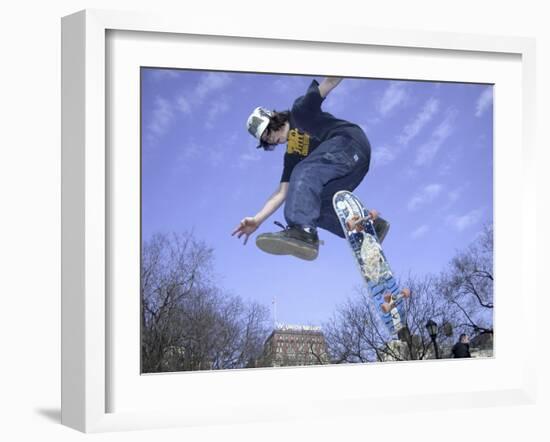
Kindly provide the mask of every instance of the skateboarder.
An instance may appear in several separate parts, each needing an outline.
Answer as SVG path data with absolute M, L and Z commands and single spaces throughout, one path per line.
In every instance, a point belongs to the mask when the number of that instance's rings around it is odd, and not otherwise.
M 252 233 L 286 201 L 284 212 L 287 227 L 280 225 L 284 230 L 276 233 L 265 233 L 257 237 L 256 242 L 259 248 L 269 253 L 283 255 L 292 255 L 309 261 L 318 257 L 319 241 L 317 228 L 325 229 L 340 237 L 346 238 L 332 205 L 332 197 L 339 190 L 353 191 L 361 182 L 369 170 L 371 151 L 369 140 L 363 131 L 357 124 L 337 118 L 321 109 L 321 105 L 329 93 L 341 82 L 342 78 L 329 77 L 319 83 L 314 79 L 304 95 L 295 100 L 290 110 L 279 112 L 257 107 L 248 118 L 247 125 L 248 132 L 260 141 L 258 147 L 270 152 L 278 144 L 287 143 L 282 174 L 278 188 L 269 198 L 263 207 L 255 216 L 245 217 L 233 232 L 240 239 L 243 235 L 245 244 Z M 378 216 L 375 226 L 381 241 L 390 226 Z

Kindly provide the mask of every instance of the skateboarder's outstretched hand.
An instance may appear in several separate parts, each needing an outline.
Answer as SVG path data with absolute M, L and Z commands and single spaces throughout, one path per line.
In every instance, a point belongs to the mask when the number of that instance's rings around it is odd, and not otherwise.
M 261 223 L 254 217 L 245 217 L 240 223 L 237 228 L 233 231 L 232 236 L 236 234 L 239 239 L 245 234 L 244 243 L 242 244 L 246 244 L 250 235 L 257 230 Z

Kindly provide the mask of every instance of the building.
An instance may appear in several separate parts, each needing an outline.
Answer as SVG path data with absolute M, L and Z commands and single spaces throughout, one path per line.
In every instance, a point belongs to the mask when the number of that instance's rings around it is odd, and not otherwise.
M 330 363 L 325 339 L 320 327 L 283 325 L 278 325 L 269 336 L 265 342 L 262 356 L 258 362 L 258 366 L 269 367 L 320 365 Z

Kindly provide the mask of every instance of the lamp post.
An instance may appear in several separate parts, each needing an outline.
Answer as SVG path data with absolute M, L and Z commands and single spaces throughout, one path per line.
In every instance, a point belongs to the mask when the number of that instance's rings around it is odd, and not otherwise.
M 436 340 L 438 329 L 437 323 L 430 319 L 426 324 L 426 328 L 432 340 L 434 347 L 436 359 L 440 359 L 439 352 L 439 351 Z

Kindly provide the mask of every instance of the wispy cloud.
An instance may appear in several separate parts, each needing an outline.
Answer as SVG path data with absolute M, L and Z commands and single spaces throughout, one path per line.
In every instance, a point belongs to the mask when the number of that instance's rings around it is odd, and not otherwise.
M 224 159 L 224 155 L 222 151 L 218 150 L 212 150 L 208 152 L 209 160 L 210 165 L 216 167 L 222 164 Z
M 480 221 L 483 211 L 482 209 L 476 209 L 462 215 L 452 215 L 447 218 L 447 223 L 452 227 L 458 231 L 461 232 L 474 225 Z
M 417 113 L 403 129 L 402 133 L 396 136 L 391 149 L 386 145 L 373 149 L 373 158 L 375 163 L 379 166 L 387 165 L 397 158 L 403 151 L 411 140 L 417 136 L 422 130 L 433 118 L 437 113 L 439 109 L 439 101 L 435 98 L 429 98 L 417 112 Z M 393 108 L 399 105 L 406 100 L 406 92 L 402 83 L 392 83 L 385 92 L 385 104 L 379 110 L 381 115 L 385 112 L 389 112 Z M 376 124 L 382 120 L 382 116 L 379 116 L 372 125 Z M 364 130 L 368 133 L 365 126 Z M 381 103 L 384 103 L 383 99 Z
M 333 90 L 330 93 L 327 99 L 322 105 L 325 110 L 334 114 L 338 114 L 350 108 L 352 102 L 358 98 L 357 95 L 360 90 L 361 85 L 365 83 L 361 80 L 355 79 L 343 79 L 341 83 Z
M 395 109 L 404 103 L 408 99 L 408 94 L 405 82 L 392 81 L 389 85 L 384 92 L 382 97 L 378 105 L 378 111 L 382 116 L 386 116 Z
M 448 200 L 450 204 L 453 204 L 459 199 L 463 192 L 464 188 L 464 185 L 463 187 L 453 190 L 448 193 Z
M 442 177 L 446 177 L 450 175 L 457 165 L 459 160 L 464 157 L 464 153 L 468 150 L 469 145 L 466 146 L 461 143 L 454 143 L 450 149 L 446 149 L 444 153 L 441 157 L 434 171 L 438 175 Z
M 414 239 L 418 239 L 424 236 L 429 230 L 429 226 L 425 224 L 426 225 L 423 225 L 414 230 L 411 234 L 411 238 Z
M 183 116 L 187 118 L 193 115 L 196 108 L 205 104 L 209 95 L 215 92 L 219 93 L 231 83 L 232 79 L 230 75 L 226 73 L 208 72 L 200 77 L 197 85 L 194 89 L 179 93 L 167 98 L 160 96 L 156 96 L 153 102 L 153 109 L 151 113 L 150 120 L 145 126 L 145 138 L 150 145 L 154 145 L 156 141 L 168 132 L 177 118 Z M 201 114 L 205 116 L 204 124 L 206 128 L 213 128 L 218 117 L 230 109 L 230 105 L 226 96 L 208 101 L 208 108 Z M 161 70 L 158 74 L 158 78 L 173 78 L 180 75 L 177 71 Z M 154 79 L 157 72 L 153 72 Z
M 458 201 L 460 198 L 464 189 L 465 188 L 461 187 L 460 188 L 452 190 L 447 194 L 447 203 L 444 208 L 448 208 Z
M 195 141 L 189 141 L 177 147 L 177 153 L 175 154 L 172 172 L 175 174 L 179 174 L 183 172 L 189 172 L 192 164 L 196 159 L 200 157 L 201 153 L 201 148 Z
M 202 102 L 207 96 L 213 92 L 218 91 L 224 88 L 231 83 L 232 80 L 229 74 L 216 72 L 208 72 L 206 75 L 202 76 L 200 80 L 194 91 L 194 95 L 198 102 Z
M 222 165 L 222 164 L 227 165 L 227 158 L 229 157 L 233 160 L 236 150 L 241 146 L 237 143 L 246 136 L 237 132 L 230 132 L 232 133 L 219 134 L 220 136 L 216 138 L 216 142 L 212 143 L 206 151 L 208 156 L 209 164 L 215 167 Z
M 489 86 L 481 93 L 476 103 L 476 108 L 475 117 L 481 117 L 485 111 L 489 108 L 493 101 L 493 90 L 492 86 Z
M 244 169 L 248 168 L 251 164 L 258 162 L 261 158 L 261 153 L 257 150 L 252 150 L 249 152 L 244 153 L 239 156 L 239 161 L 237 165 L 238 168 Z
M 272 87 L 275 93 L 282 95 L 294 96 L 297 97 L 304 94 L 308 83 L 311 80 L 300 76 L 285 76 L 277 78 L 273 83 Z
M 183 113 L 188 115 L 192 113 L 192 108 L 190 100 L 183 95 L 179 95 L 176 99 L 176 101 L 175 105 L 177 109 L 178 110 Z
M 487 149 L 492 147 L 492 139 L 491 139 L 486 135 L 488 134 L 482 134 L 478 135 L 473 145 L 476 149 Z
M 194 142 L 190 142 L 180 148 L 180 158 L 187 159 L 191 159 L 196 158 L 200 155 L 201 149 L 198 144 Z
M 153 81 L 158 82 L 167 80 L 176 79 L 179 77 L 181 71 L 170 69 L 155 69 L 148 72 L 149 78 L 151 78 Z
M 416 154 L 415 165 L 420 166 L 426 165 L 430 163 L 436 155 L 444 143 L 449 137 L 453 131 L 456 118 L 458 113 L 456 109 L 448 109 L 443 120 L 436 128 L 431 135 L 430 139 L 425 143 L 419 147 Z
M 261 160 L 262 156 L 265 152 L 261 149 L 256 149 L 255 146 L 257 145 L 254 139 L 250 137 L 246 137 L 246 141 L 240 147 L 240 153 L 236 157 L 236 162 L 231 166 L 241 169 L 245 169 L 249 167 L 253 164 Z
M 426 186 L 416 193 L 409 201 L 407 206 L 410 211 L 415 210 L 422 206 L 431 202 L 442 192 L 443 188 L 442 184 L 431 184 Z
M 438 208 L 438 212 L 440 215 L 444 213 L 448 213 L 448 211 L 451 207 L 455 205 L 456 202 L 460 200 L 465 191 L 470 185 L 468 182 L 464 182 L 462 185 L 446 192 L 442 196 L 443 201 L 441 203 Z
M 206 117 L 206 121 L 205 125 L 209 130 L 215 127 L 216 120 L 222 115 L 230 110 L 230 108 L 227 97 L 220 97 L 220 98 L 210 103 L 209 106 Z
M 239 187 L 240 188 L 233 189 L 233 190 L 230 195 L 232 200 L 235 201 L 239 201 L 242 197 L 244 193 L 243 189 Z
M 378 116 L 373 116 L 371 115 L 366 118 L 366 123 L 360 126 L 365 130 L 367 130 L 367 129 L 375 126 L 381 122 L 382 120 L 383 119 Z
M 180 114 L 188 115 L 192 114 L 192 110 L 190 102 L 182 94 L 175 98 L 169 99 L 160 96 L 156 96 L 153 101 L 153 105 L 149 121 L 144 127 L 144 139 L 149 147 L 154 147 L 157 143 L 172 127 Z
M 159 96 L 157 96 L 154 101 L 154 107 L 151 115 L 151 119 L 149 123 L 148 128 L 154 135 L 158 136 L 162 136 L 167 131 L 171 124 L 174 118 L 174 111 L 173 106 L 171 102 Z
M 412 139 L 418 135 L 423 128 L 433 117 L 437 112 L 439 108 L 439 101 L 434 98 L 429 98 L 426 102 L 420 111 L 416 116 L 413 121 L 406 125 L 404 129 L 402 134 L 398 138 L 399 143 L 403 145 L 407 145 L 410 141 Z
M 397 153 L 395 149 L 384 145 L 380 146 L 373 147 L 372 152 L 372 157 L 373 163 L 380 167 L 388 164 L 392 162 L 396 157 Z

